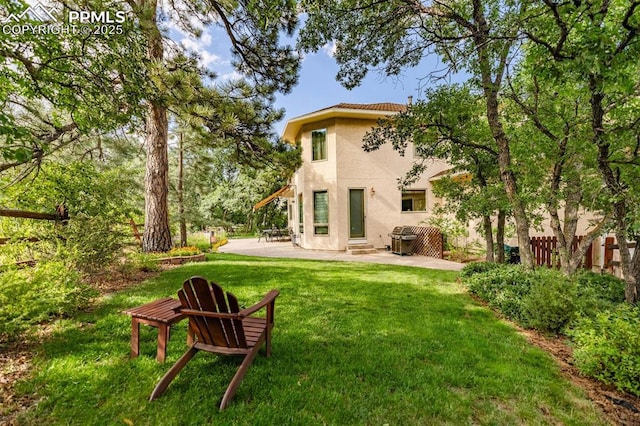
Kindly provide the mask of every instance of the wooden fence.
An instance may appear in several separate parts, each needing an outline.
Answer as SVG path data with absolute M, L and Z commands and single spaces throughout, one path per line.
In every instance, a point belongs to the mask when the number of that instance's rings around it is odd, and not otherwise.
M 19 210 L 0 209 L 0 217 L 24 218 L 29 219 L 54 221 L 59 222 L 64 225 L 68 224 L 69 217 L 67 208 L 63 205 L 61 205 L 56 208 L 56 213 L 46 213 L 34 212 Z M 37 237 L 23 237 L 17 239 L 21 241 L 32 242 L 37 242 L 41 240 Z M 0 246 L 8 243 L 13 239 L 9 238 L 0 238 Z
M 63 205 L 59 205 L 61 206 L 56 207 L 56 213 L 43 213 L 18 210 L 0 209 L 0 217 L 8 217 L 21 218 L 34 219 L 47 220 L 60 221 L 64 222 L 69 220 L 68 209 Z
M 443 237 L 441 233 L 437 228 L 431 227 L 421 227 L 415 226 L 411 228 L 413 233 L 417 235 L 417 237 L 413 243 L 413 253 L 426 256 L 443 259 Z
M 0 217 L 5 217 L 20 218 L 40 220 L 56 221 L 64 226 L 68 223 L 69 217 L 67 208 L 63 205 L 58 205 L 55 210 L 55 213 L 43 213 L 20 210 L 0 209 Z M 29 259 L 14 263 L 13 266 L 21 267 L 28 266 L 33 267 L 36 263 L 36 259 Z M 37 237 L 23 237 L 21 238 L 17 238 L 17 240 L 29 242 L 37 242 L 41 239 Z M 0 246 L 11 242 L 12 238 L 0 238 Z M 5 267 L 10 265 L 0 265 L 0 266 Z
M 19 210 L 0 209 L 0 217 L 6 217 L 53 221 L 64 226 L 68 224 L 69 220 L 68 208 L 64 205 L 60 205 L 55 208 L 55 213 L 44 213 Z M 0 246 L 14 241 L 33 242 L 38 242 L 42 240 L 38 237 L 26 237 L 12 238 L 0 237 Z M 142 236 L 139 231 L 139 227 L 143 227 L 145 224 L 136 224 L 134 220 L 130 218 L 129 225 L 131 226 L 133 235 L 137 242 L 133 245 L 140 245 Z M 37 261 L 33 259 L 22 261 L 13 264 L 16 266 L 33 266 Z
M 606 237 L 604 244 L 604 257 L 603 261 L 602 268 L 614 273 L 614 269 L 620 266 L 620 260 L 614 260 L 614 250 L 619 250 L 619 246 L 616 242 L 615 237 Z M 626 243 L 630 249 L 636 249 L 636 242 L 630 241 Z
M 545 237 L 531 237 L 531 247 L 532 253 L 536 260 L 536 264 L 539 266 L 545 265 L 550 268 L 553 267 L 560 268 L 560 260 L 557 248 L 557 237 L 543 236 Z M 582 267 L 585 269 L 591 269 L 593 265 L 593 242 L 587 250 L 582 263 Z M 582 236 L 576 236 L 572 243 L 572 250 L 576 250 L 579 244 L 584 237 Z

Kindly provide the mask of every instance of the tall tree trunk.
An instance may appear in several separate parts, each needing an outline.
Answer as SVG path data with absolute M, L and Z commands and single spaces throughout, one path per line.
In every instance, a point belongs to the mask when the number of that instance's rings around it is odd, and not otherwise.
M 598 166 L 607 189 L 614 200 L 613 205 L 613 222 L 621 260 L 621 265 L 626 285 L 625 294 L 626 303 L 636 304 L 640 299 L 640 285 L 639 280 L 640 276 L 640 257 L 638 253 L 640 249 L 637 247 L 632 257 L 627 242 L 627 200 L 624 193 L 624 188 L 617 179 L 609 161 L 610 151 L 610 146 L 604 134 L 604 117 L 605 113 L 603 105 L 604 95 L 602 91 L 603 79 L 601 75 L 591 74 L 589 78 L 591 113 L 592 139 L 598 150 Z
M 145 179 L 145 225 L 143 239 L 143 252 L 165 252 L 170 250 L 172 246 L 169 223 L 168 202 L 168 164 L 167 141 L 168 126 L 166 109 L 158 104 L 150 103 L 147 114 L 147 134 L 145 143 L 147 157 Z
M 485 262 L 494 262 L 494 251 L 493 229 L 492 222 L 490 214 L 483 214 L 483 228 L 485 239 L 486 255 Z M 476 167 L 475 173 L 479 183 L 483 191 L 487 191 L 487 181 L 484 176 L 483 171 L 478 158 L 474 156 L 474 159 Z
M 525 267 L 532 268 L 534 265 L 529 234 L 529 222 L 524 203 L 518 193 L 516 177 L 512 170 L 512 164 L 509 140 L 503 129 L 500 113 L 498 97 L 510 50 L 508 45 L 503 47 L 499 55 L 499 63 L 494 63 L 489 52 L 493 41 L 490 36 L 491 31 L 484 14 L 484 3 L 480 0 L 473 0 L 473 14 L 476 25 L 473 35 L 480 71 L 482 86 L 486 102 L 488 124 L 498 148 L 498 163 L 508 198 L 512 205 L 513 214 L 516 224 L 516 229 L 519 245 L 519 250 L 521 262 Z
M 187 231 L 185 213 L 183 194 L 183 173 L 184 161 L 183 156 L 184 152 L 183 145 L 183 135 L 184 134 L 180 133 L 179 140 L 179 160 L 178 169 L 178 186 L 177 190 L 178 194 L 179 224 L 180 222 L 180 243 L 181 247 L 187 247 Z
M 503 210 L 498 210 L 498 217 L 496 229 L 496 235 L 497 257 L 497 263 L 505 263 L 505 252 L 504 248 L 505 240 L 506 212 Z
M 508 198 L 512 206 L 512 210 L 516 225 L 516 232 L 518 239 L 519 251 L 521 263 L 528 268 L 533 268 L 534 264 L 531 250 L 531 246 L 529 232 L 530 225 L 523 201 L 518 193 L 516 176 L 511 169 L 512 164 L 509 141 L 503 130 L 502 124 L 500 118 L 497 88 L 491 88 L 485 89 L 487 104 L 487 115 L 488 121 L 499 150 L 498 161 L 502 180 L 504 184 Z
M 172 246 L 169 222 L 168 199 L 168 123 L 166 108 L 160 100 L 151 98 L 148 102 L 146 118 L 146 137 L 145 144 L 147 161 L 146 161 L 145 184 L 145 225 L 142 246 L 144 252 L 164 252 L 170 250 Z M 151 62 L 151 66 L 156 66 L 163 62 L 163 51 L 162 36 L 158 28 L 156 20 L 157 1 L 152 0 L 148 2 L 140 2 L 139 18 L 147 40 L 147 55 Z
M 486 262 L 494 262 L 494 245 L 492 224 L 491 217 L 486 214 L 483 218 L 483 225 L 485 237 L 486 249 Z

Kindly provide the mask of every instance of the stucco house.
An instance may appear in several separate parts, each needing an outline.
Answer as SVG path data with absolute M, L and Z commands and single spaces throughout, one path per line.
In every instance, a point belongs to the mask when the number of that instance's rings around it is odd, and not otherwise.
M 366 153 L 362 147 L 365 134 L 377 125 L 378 119 L 388 117 L 405 110 L 407 105 L 393 103 L 359 104 L 341 103 L 291 119 L 287 122 L 282 135 L 283 139 L 301 144 L 303 162 L 287 186 L 256 205 L 262 205 L 276 198 L 286 198 L 288 207 L 288 222 L 295 243 L 305 249 L 334 250 L 338 251 L 351 250 L 357 251 L 381 249 L 392 244 L 389 234 L 396 226 L 423 226 L 437 204 L 443 205 L 443 200 L 436 198 L 432 191 L 432 184 L 452 168 L 447 162 L 431 158 L 426 171 L 416 183 L 403 191 L 398 188 L 398 180 L 410 169 L 415 157 L 413 147 L 408 147 L 403 157 L 387 143 L 378 150 Z M 605 269 L 616 263 L 616 254 L 609 249 L 608 256 L 604 235 L 595 241 L 590 255 L 594 269 Z M 577 227 L 577 235 L 585 235 L 592 227 L 593 213 L 581 212 Z M 548 219 L 529 231 L 533 238 L 553 235 Z M 474 223 L 469 223 L 469 240 L 481 240 Z M 518 245 L 514 235 L 506 244 Z
M 277 195 L 288 198 L 289 226 L 293 231 L 296 244 L 306 249 L 337 250 L 341 251 L 359 247 L 367 247 L 379 249 L 391 244 L 391 238 L 387 235 L 397 226 L 418 226 L 428 217 L 435 204 L 441 202 L 433 196 L 430 179 L 440 175 L 450 167 L 446 162 L 435 160 L 418 182 L 402 192 L 398 187 L 398 181 L 410 168 L 414 158 L 413 150 L 409 148 L 403 158 L 388 145 L 383 145 L 379 150 L 367 153 L 362 148 L 364 135 L 377 125 L 377 120 L 405 110 L 406 105 L 393 103 L 361 104 L 342 103 L 291 119 L 287 123 L 282 135 L 285 140 L 301 143 L 303 163 L 291 180 L 287 188 Z

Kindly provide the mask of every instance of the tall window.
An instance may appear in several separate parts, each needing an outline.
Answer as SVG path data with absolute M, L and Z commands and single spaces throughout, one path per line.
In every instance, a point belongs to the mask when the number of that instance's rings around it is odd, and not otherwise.
M 312 161 L 327 160 L 327 145 L 326 136 L 327 132 L 326 129 L 321 129 L 319 130 L 312 131 L 311 135 L 312 141 Z
M 403 212 L 414 211 L 426 211 L 426 190 L 406 190 L 402 192 L 402 202 L 401 206 Z
M 301 192 L 298 196 L 298 200 L 299 212 L 298 211 L 299 217 L 299 230 L 300 234 L 304 233 L 304 219 L 303 200 L 303 196 Z
M 329 221 L 328 198 L 328 191 L 318 191 L 314 193 L 314 234 L 319 235 L 327 235 L 329 232 Z

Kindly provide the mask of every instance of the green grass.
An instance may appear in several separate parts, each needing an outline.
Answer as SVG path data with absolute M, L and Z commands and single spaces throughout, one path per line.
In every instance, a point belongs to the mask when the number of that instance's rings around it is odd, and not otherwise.
M 496 319 L 492 312 L 473 301 L 456 282 L 456 273 L 385 265 L 253 258 L 229 255 L 215 255 L 210 262 L 188 265 L 165 272 L 160 277 L 105 299 L 95 311 L 58 323 L 55 335 L 38 353 L 33 378 L 19 386 L 22 392 L 41 397 L 37 406 L 19 418 L 21 424 L 103 424 L 170 425 L 233 424 L 262 425 L 368 424 L 377 425 L 485 424 L 605 424 L 581 392 L 561 377 L 558 367 L 543 351 L 529 345 L 511 326 Z M 141 357 L 129 360 L 130 319 L 120 311 L 176 292 L 184 279 L 192 275 L 205 275 L 236 294 L 242 303 L 250 305 L 273 287 L 282 293 L 277 301 L 272 358 L 257 357 L 227 410 L 220 412 L 216 409 L 239 361 L 201 352 L 185 368 L 159 400 L 148 402 L 149 395 L 158 380 L 186 348 L 186 321 L 175 327 L 168 349 L 168 363 L 161 365 L 154 361 L 156 330 L 141 326 Z

